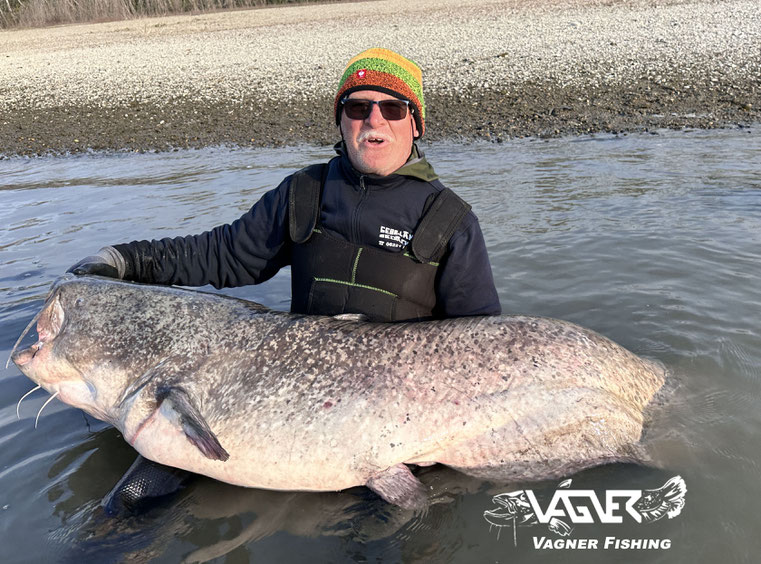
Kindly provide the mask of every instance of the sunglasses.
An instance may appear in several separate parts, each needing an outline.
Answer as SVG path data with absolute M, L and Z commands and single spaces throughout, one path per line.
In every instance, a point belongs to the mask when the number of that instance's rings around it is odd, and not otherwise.
M 368 118 L 372 111 L 373 105 L 377 104 L 384 119 L 394 121 L 404 119 L 407 115 L 409 101 L 405 100 L 385 100 L 377 101 L 369 100 L 344 98 L 340 101 L 343 106 L 345 115 L 349 118 L 355 120 L 363 120 Z

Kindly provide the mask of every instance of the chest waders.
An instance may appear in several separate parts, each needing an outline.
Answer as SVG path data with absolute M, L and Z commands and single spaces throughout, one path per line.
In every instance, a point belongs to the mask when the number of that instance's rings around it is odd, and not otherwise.
M 319 225 L 321 191 L 327 174 L 327 164 L 306 167 L 294 175 L 289 188 L 289 233 L 293 243 L 292 262 L 292 312 L 325 315 L 348 313 L 362 313 L 372 321 L 397 321 L 433 318 L 436 301 L 435 284 L 440 261 L 447 249 L 449 239 L 471 207 L 449 189 L 439 192 L 427 208 L 410 244 L 402 252 L 392 252 L 368 246 L 356 245 L 326 233 Z

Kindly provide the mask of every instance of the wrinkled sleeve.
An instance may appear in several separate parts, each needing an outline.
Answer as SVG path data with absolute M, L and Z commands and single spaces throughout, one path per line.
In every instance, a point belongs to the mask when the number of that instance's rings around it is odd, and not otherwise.
M 124 256 L 126 263 L 125 279 L 139 282 L 170 285 L 199 286 L 210 284 L 217 288 L 239 286 L 264 282 L 276 274 L 278 270 L 290 262 L 290 240 L 288 234 L 288 193 L 289 177 L 277 188 L 268 192 L 245 214 L 230 224 L 221 225 L 198 235 L 147 241 L 137 241 L 113 246 Z
M 472 213 L 466 219 L 466 226 L 455 233 L 449 243 L 449 249 L 444 258 L 436 289 L 437 295 L 437 314 L 443 317 L 451 317 L 481 315 L 501 315 L 501 307 L 496 289 L 483 235 L 477 219 Z

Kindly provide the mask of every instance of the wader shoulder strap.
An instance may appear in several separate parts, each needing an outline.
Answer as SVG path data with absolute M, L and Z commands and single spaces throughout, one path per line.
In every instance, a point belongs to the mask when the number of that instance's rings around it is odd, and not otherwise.
M 300 244 L 308 240 L 317 223 L 319 215 L 321 189 L 327 175 L 328 165 L 325 163 L 309 166 L 298 171 L 292 176 L 289 188 L 289 234 L 292 241 Z
M 436 196 L 425 214 L 414 234 L 411 245 L 412 252 L 417 259 L 423 262 L 439 261 L 446 250 L 448 242 L 464 217 L 470 211 L 471 207 L 450 189 L 446 188 Z

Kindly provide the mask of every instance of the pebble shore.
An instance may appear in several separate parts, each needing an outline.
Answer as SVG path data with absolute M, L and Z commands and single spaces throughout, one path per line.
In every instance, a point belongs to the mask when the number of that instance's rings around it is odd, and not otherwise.
M 668 127 L 745 127 L 761 122 L 761 17 L 758 0 L 380 0 L 331 4 L 294 6 L 0 32 L 0 157 L 99 150 L 163 150 L 214 145 L 273 146 L 304 143 L 329 144 L 338 138 L 332 115 L 336 84 L 348 59 L 373 45 L 391 48 L 418 62 L 423 69 L 427 114 L 426 140 L 450 139 L 503 141 L 513 137 L 638 131 Z

